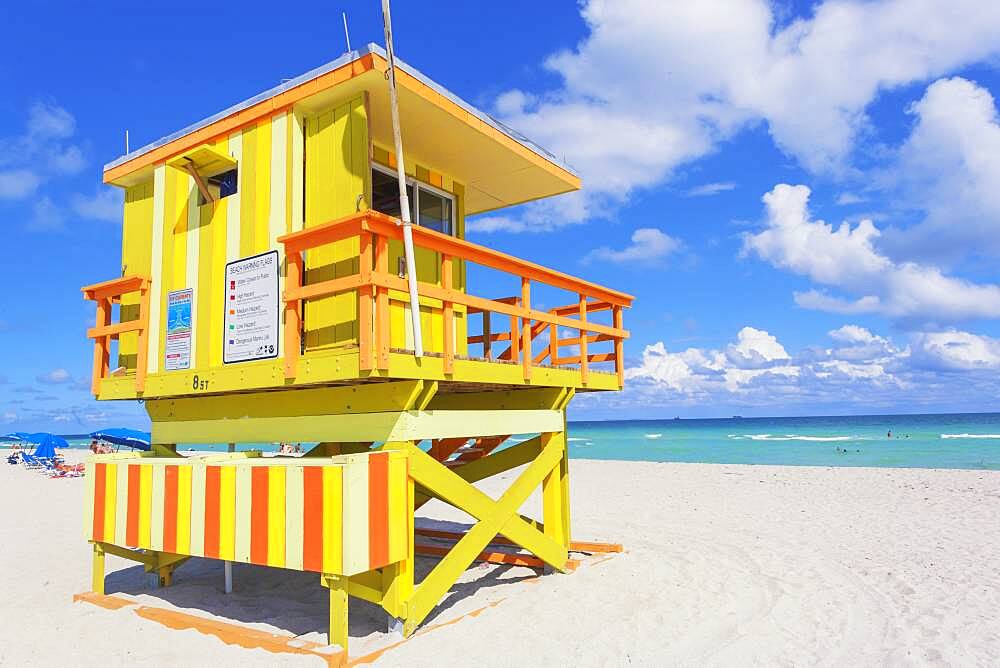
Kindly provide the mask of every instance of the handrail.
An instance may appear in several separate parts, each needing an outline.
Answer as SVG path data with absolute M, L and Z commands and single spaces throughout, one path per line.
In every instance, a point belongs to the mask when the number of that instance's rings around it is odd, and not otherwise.
M 532 367 L 549 356 L 551 365 L 578 364 L 582 384 L 587 384 L 590 363 L 614 362 L 620 387 L 623 381 L 622 341 L 629 336 L 622 323 L 622 309 L 632 306 L 632 296 L 493 250 L 425 228 L 416 227 L 412 229 L 415 245 L 440 254 L 441 284 L 418 282 L 418 295 L 442 302 L 444 374 L 450 375 L 454 369 L 455 343 L 453 339 L 454 305 L 465 306 L 469 314 L 483 313 L 483 335 L 467 337 L 467 343 L 483 343 L 486 360 L 493 359 L 491 344 L 496 341 L 511 341 L 510 346 L 500 357 L 521 363 L 525 380 L 531 379 Z M 407 280 L 388 271 L 388 241 L 402 239 L 402 230 L 396 219 L 376 211 L 365 211 L 277 238 L 285 247 L 288 270 L 284 294 L 285 310 L 285 377 L 295 377 L 301 349 L 302 324 L 300 304 L 305 300 L 355 290 L 359 293 L 359 342 L 361 371 L 389 368 L 389 290 L 407 292 Z M 305 251 L 352 237 L 359 237 L 359 273 L 304 286 L 302 282 Z M 521 296 L 490 300 L 468 294 L 453 287 L 452 259 L 460 259 L 520 277 Z M 578 303 L 542 311 L 531 307 L 531 281 L 577 293 Z M 490 313 L 507 315 L 510 319 L 510 333 L 493 333 L 490 321 Z M 531 344 L 548 327 L 550 340 L 547 352 L 534 356 Z M 611 309 L 614 323 L 610 326 L 587 320 L 588 314 Z M 588 354 L 587 344 L 610 341 L 615 345 L 612 353 Z M 578 337 L 562 341 L 556 338 L 558 327 L 577 329 Z M 559 347 L 579 344 L 580 355 L 559 358 Z
M 87 331 L 87 337 L 95 340 L 95 346 L 91 390 L 95 396 L 99 394 L 101 381 L 109 374 L 110 340 L 118 339 L 121 334 L 134 331 L 138 332 L 135 385 L 138 392 L 144 391 L 148 342 L 149 291 L 151 281 L 147 276 L 131 275 L 87 286 L 81 288 L 85 300 L 95 301 L 97 305 L 96 326 Z M 134 292 L 140 292 L 139 313 L 136 320 L 111 324 L 112 304 L 119 301 L 122 296 Z

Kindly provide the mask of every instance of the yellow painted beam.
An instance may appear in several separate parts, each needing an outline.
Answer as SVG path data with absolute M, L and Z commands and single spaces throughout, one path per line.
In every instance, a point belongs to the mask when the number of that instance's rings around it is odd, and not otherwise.
M 562 430 L 561 412 L 552 410 L 526 410 L 496 411 L 483 410 L 479 411 L 415 411 L 330 415 L 227 418 L 208 417 L 198 420 L 164 421 L 152 420 L 152 439 L 185 442 L 325 441 L 334 436 L 346 442 L 378 441 L 416 441 L 433 438 L 504 435 L 514 432 L 546 432 Z
M 348 652 L 348 581 L 346 577 L 324 573 L 321 579 L 324 587 L 329 588 L 329 631 L 328 642 L 332 645 L 339 645 L 344 652 Z

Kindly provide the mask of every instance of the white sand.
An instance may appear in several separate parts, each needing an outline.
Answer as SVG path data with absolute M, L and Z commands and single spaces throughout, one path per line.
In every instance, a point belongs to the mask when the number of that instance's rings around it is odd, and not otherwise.
M 1000 645 L 1000 472 L 801 468 L 572 461 L 574 537 L 625 543 L 626 554 L 590 559 L 574 574 L 536 578 L 530 569 L 479 566 L 467 571 L 464 584 L 431 616 L 428 626 L 461 620 L 420 633 L 380 658 L 388 665 L 556 665 L 812 663 L 837 664 L 913 663 L 996 664 Z M 5 577 L 0 600 L 0 665 L 215 664 L 324 664 L 317 658 L 241 649 L 193 630 L 175 631 L 137 616 L 129 609 L 110 611 L 70 599 L 89 588 L 90 549 L 82 536 L 81 480 L 48 480 L 38 473 L 0 463 L 0 567 Z M 220 565 L 196 560 L 179 567 L 173 587 L 154 591 L 134 563 L 108 557 L 107 591 L 156 606 L 209 611 L 221 618 L 322 642 L 325 638 L 326 594 L 315 575 L 236 565 L 234 594 L 223 595 Z M 357 655 L 386 644 L 378 632 L 385 620 L 372 605 L 351 600 L 352 655 Z M 436 518 L 468 522 L 466 518 L 435 503 L 425 507 Z M 485 487 L 495 491 L 505 484 L 502 476 Z M 425 573 L 434 562 L 422 559 L 417 572 Z M 494 603 L 477 616 L 461 616 Z

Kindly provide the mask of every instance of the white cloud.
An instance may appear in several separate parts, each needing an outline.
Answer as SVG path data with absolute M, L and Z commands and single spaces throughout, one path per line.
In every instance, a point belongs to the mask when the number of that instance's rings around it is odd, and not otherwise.
M 63 139 L 71 137 L 75 133 L 76 125 L 75 118 L 65 109 L 56 105 L 38 102 L 30 107 L 27 125 L 28 137 L 48 139 Z
M 928 87 L 923 97 L 908 110 L 916 117 L 916 125 L 900 149 L 895 172 L 904 198 L 926 212 L 926 219 L 914 228 L 887 231 L 886 246 L 896 254 L 955 261 L 968 254 L 1000 255 L 1000 121 L 994 99 L 986 89 L 968 80 L 956 78 L 938 80 Z
M 680 248 L 680 242 L 660 230 L 653 228 L 639 228 L 632 233 L 630 245 L 618 250 L 607 247 L 600 247 L 590 252 L 584 257 L 584 261 L 603 260 L 617 263 L 636 262 L 649 262 L 661 259 Z
M 870 220 L 863 220 L 853 228 L 846 222 L 835 228 L 821 220 L 812 220 L 807 207 L 810 191 L 807 186 L 780 184 L 762 197 L 766 207 L 765 230 L 744 236 L 743 253 L 752 253 L 775 266 L 807 277 L 816 282 L 842 290 L 854 296 L 849 299 L 814 290 L 796 294 L 796 302 L 803 307 L 842 313 L 879 313 L 898 319 L 944 322 L 980 317 L 991 318 L 1000 317 L 1000 286 L 981 285 L 945 275 L 935 267 L 910 262 L 896 263 L 875 249 L 874 242 L 881 233 Z
M 712 0 L 652 3 L 641 0 L 589 0 L 581 8 L 590 33 L 573 49 L 551 55 L 544 66 L 561 78 L 561 86 L 538 96 L 510 90 L 499 97 L 495 106 L 502 119 L 565 158 L 581 172 L 587 196 L 547 228 L 598 216 L 627 199 L 634 190 L 654 186 L 670 178 L 676 166 L 704 156 L 744 127 L 763 120 L 777 145 L 811 171 L 844 173 L 856 140 L 869 124 L 864 110 L 881 91 L 933 78 L 1000 53 L 1000 4 L 966 0 L 857 2 L 853 0 L 825 0 L 814 7 L 809 17 L 782 23 L 765 0 Z M 481 228 L 517 231 L 538 228 L 506 220 L 487 223 Z
M 32 195 L 38 188 L 40 181 L 39 177 L 35 173 L 28 169 L 14 169 L 6 171 L 0 171 L 0 199 L 21 199 Z
M 732 182 L 713 182 L 708 183 L 688 189 L 685 194 L 690 197 L 698 197 L 713 196 L 725 192 L 735 190 L 736 184 Z
M 112 222 L 120 222 L 122 215 L 122 191 L 116 188 L 102 187 L 97 190 L 92 197 L 77 194 L 72 199 L 72 205 L 74 212 L 82 218 Z
M 64 384 L 72 381 L 72 376 L 65 368 L 58 368 L 37 377 L 38 382 L 49 384 Z
M 3 413 L 3 421 L 7 423 L 12 423 L 18 421 L 18 414 L 13 411 L 7 411 Z
M 65 220 L 65 214 L 61 208 L 47 196 L 43 196 L 34 203 L 33 208 L 33 216 L 27 227 L 34 231 L 55 231 L 63 229 Z
M 923 333 L 916 336 L 914 343 L 914 356 L 918 363 L 933 368 L 962 371 L 979 370 L 1000 370 L 1000 340 L 966 332 L 949 330 L 943 332 Z
M 991 404 L 1000 388 L 1000 339 L 956 330 L 915 333 L 904 346 L 857 325 L 847 325 L 829 332 L 831 345 L 808 348 L 791 355 L 775 336 L 766 331 L 746 326 L 734 342 L 719 349 L 698 348 L 670 351 L 662 341 L 645 347 L 640 362 L 626 370 L 627 385 L 622 399 L 634 413 L 646 407 L 680 406 L 713 407 L 718 415 L 727 407 L 739 406 L 766 409 L 769 415 L 822 407 L 872 412 L 873 407 L 897 408 L 904 403 L 910 410 Z M 747 368 L 732 350 L 741 349 L 747 359 L 772 358 L 758 368 Z
M 865 202 L 866 198 L 850 192 L 844 192 L 839 194 L 836 200 L 837 205 L 847 206 Z

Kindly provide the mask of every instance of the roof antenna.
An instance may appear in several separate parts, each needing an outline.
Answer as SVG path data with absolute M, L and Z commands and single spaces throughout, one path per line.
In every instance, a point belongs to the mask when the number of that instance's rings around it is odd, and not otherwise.
M 128 129 L 125 129 L 125 155 L 129 154 L 129 133 Z
M 347 52 L 351 52 L 351 46 L 350 42 L 346 12 L 342 12 L 343 23 L 346 43 L 347 47 Z

